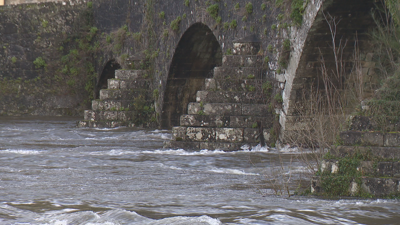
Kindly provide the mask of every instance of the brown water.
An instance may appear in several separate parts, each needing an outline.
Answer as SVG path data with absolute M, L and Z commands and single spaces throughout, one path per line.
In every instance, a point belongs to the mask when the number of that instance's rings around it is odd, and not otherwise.
M 399 201 L 378 199 L 370 200 L 352 199 L 332 200 L 309 197 L 277 195 L 275 191 L 281 190 L 274 183 L 274 178 L 278 177 L 277 184 L 290 179 L 291 193 L 300 180 L 304 180 L 307 169 L 298 159 L 296 149 L 283 150 L 256 148 L 252 150 L 240 150 L 236 152 L 171 150 L 162 148 L 163 142 L 170 138 L 169 131 L 126 129 L 77 129 L 74 122 L 80 118 L 0 118 L 0 224 L 195 224 L 400 224 L 400 208 Z

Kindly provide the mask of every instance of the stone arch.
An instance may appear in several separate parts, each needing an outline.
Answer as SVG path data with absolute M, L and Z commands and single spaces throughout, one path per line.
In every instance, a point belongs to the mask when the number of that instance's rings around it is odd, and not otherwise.
M 119 63 L 117 63 L 115 59 L 112 59 L 107 62 L 103 68 L 102 72 L 98 80 L 97 81 L 95 89 L 95 99 L 97 99 L 99 98 L 100 90 L 103 89 L 107 89 L 108 79 L 112 79 L 115 78 L 115 71 L 122 68 Z
M 338 84 L 350 81 L 348 76 L 354 69 L 354 47 L 356 42 L 362 55 L 360 59 L 363 66 L 368 65 L 367 61 L 371 61 L 371 56 L 372 52 L 369 31 L 376 25 L 371 15 L 371 10 L 376 7 L 374 0 L 336 0 L 334 1 L 322 1 L 324 4 L 320 7 L 312 21 L 303 43 L 301 44 L 302 48 L 300 53 L 296 53 L 292 56 L 286 76 L 286 84 L 283 95 L 283 109 L 281 114 L 280 123 L 282 127 L 283 134 L 280 138 L 283 140 L 292 133 L 295 133 L 305 125 L 306 121 L 302 121 L 301 116 L 307 114 L 307 104 L 306 100 L 317 91 L 324 93 L 325 86 L 321 74 L 321 60 L 323 57 L 324 65 L 327 71 L 331 71 L 336 70 L 336 63 L 332 48 L 333 44 L 332 33 L 328 24 L 327 19 L 335 17 L 337 25 L 333 27 L 335 34 L 335 43 L 338 47 L 340 42 L 346 43 L 341 55 L 339 57 L 343 65 L 342 69 L 345 76 L 336 77 L 330 77 L 330 79 L 337 87 L 346 88 Z M 362 68 L 367 73 L 372 68 Z
M 222 64 L 222 51 L 219 43 L 210 28 L 206 25 L 202 23 L 195 23 L 186 30 L 182 36 L 176 48 L 169 70 L 164 97 L 162 114 L 161 119 L 161 126 L 164 128 L 170 128 L 179 124 L 180 115 L 186 113 L 188 103 L 196 101 L 196 92 L 202 88 L 205 79 L 213 76 L 212 72 L 213 68 Z

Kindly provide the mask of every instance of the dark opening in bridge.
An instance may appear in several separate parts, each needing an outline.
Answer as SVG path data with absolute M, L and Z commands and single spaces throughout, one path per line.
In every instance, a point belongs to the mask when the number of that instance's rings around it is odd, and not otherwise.
M 95 99 L 97 99 L 99 98 L 99 94 L 101 89 L 107 89 L 107 80 L 110 79 L 115 78 L 115 70 L 121 69 L 121 66 L 114 60 L 110 60 L 104 67 L 101 75 L 100 78 L 97 83 L 95 89 Z
M 189 102 L 196 102 L 196 92 L 202 88 L 205 78 L 211 78 L 213 75 L 212 71 L 214 67 L 222 65 L 222 50 L 216 38 L 208 27 L 201 23 L 196 23 L 189 28 L 183 35 L 175 51 L 169 71 L 166 89 L 164 99 L 162 118 L 162 128 L 170 128 L 179 125 L 179 121 L 180 115 L 187 113 L 187 107 Z

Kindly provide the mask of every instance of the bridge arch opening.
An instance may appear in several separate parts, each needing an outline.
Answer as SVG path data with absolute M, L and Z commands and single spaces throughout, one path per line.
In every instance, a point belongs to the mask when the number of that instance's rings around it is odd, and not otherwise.
M 164 128 L 170 128 L 179 125 L 180 115 L 185 114 L 187 111 L 188 102 L 196 102 L 196 92 L 200 90 L 204 84 L 204 80 L 213 76 L 212 72 L 214 67 L 222 65 L 222 51 L 219 43 L 213 33 L 208 26 L 201 23 L 197 23 L 188 28 L 181 38 L 177 46 L 171 63 L 167 80 L 166 89 L 164 96 L 163 109 L 161 120 L 161 126 Z
M 108 79 L 112 79 L 115 78 L 115 71 L 122 68 L 121 67 L 120 64 L 118 64 L 114 59 L 109 61 L 105 64 L 105 65 L 101 74 L 96 84 L 95 91 L 95 99 L 98 99 L 100 94 L 100 90 L 103 89 L 107 89 L 108 81 Z

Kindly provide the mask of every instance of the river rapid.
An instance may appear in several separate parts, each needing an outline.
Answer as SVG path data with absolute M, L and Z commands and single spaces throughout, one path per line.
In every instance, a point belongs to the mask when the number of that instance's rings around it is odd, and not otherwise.
M 212 225 L 223 224 L 400 224 L 400 205 L 398 200 L 376 199 L 369 200 L 355 199 L 325 199 L 313 197 L 289 196 L 283 187 L 289 186 L 291 195 L 300 181 L 308 182 L 308 170 L 295 149 L 285 148 L 281 150 L 263 148 L 241 149 L 235 152 L 213 151 L 206 150 L 196 151 L 162 149 L 163 143 L 171 137 L 170 131 L 125 128 L 109 129 L 87 129 L 75 127 L 77 118 L 26 118 L 0 117 L 0 224 L 138 224 L 142 225 L 151 224 L 208 224 Z

